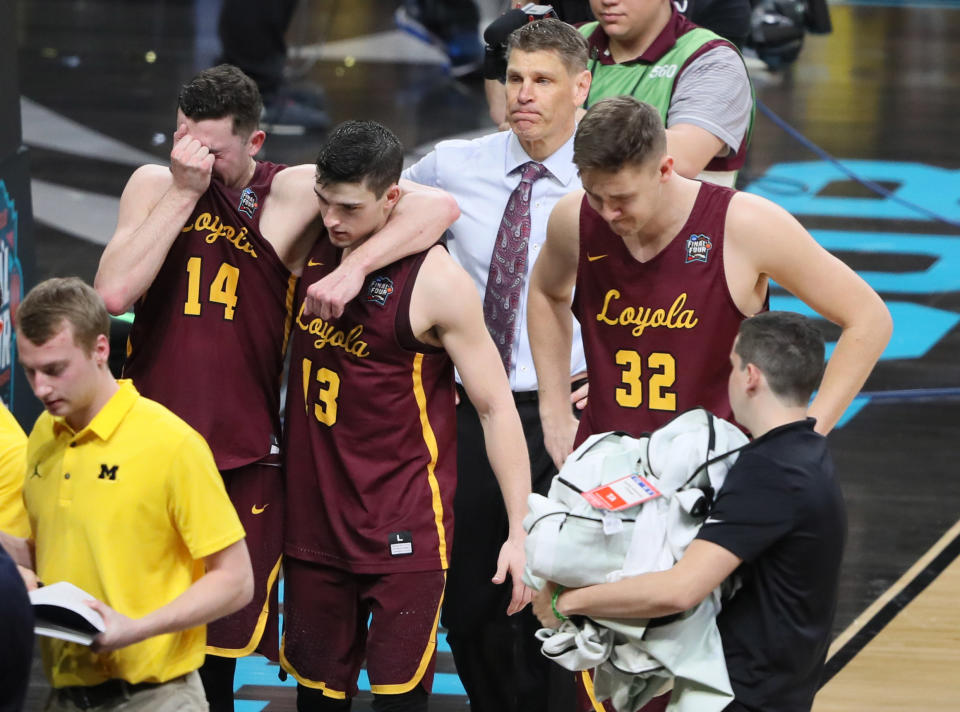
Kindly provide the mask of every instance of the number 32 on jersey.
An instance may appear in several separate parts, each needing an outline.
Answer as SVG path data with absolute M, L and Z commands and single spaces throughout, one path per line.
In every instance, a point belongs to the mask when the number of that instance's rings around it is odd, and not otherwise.
M 668 390 L 676 381 L 676 360 L 672 354 L 663 352 L 653 352 L 647 356 L 645 369 L 643 356 L 636 351 L 622 348 L 616 352 L 615 359 L 617 365 L 622 367 L 621 376 L 622 387 L 615 389 L 616 401 L 620 406 L 628 408 L 637 408 L 644 404 L 644 392 L 647 392 L 647 406 L 649 410 L 662 411 L 677 411 L 677 397 L 675 392 Z

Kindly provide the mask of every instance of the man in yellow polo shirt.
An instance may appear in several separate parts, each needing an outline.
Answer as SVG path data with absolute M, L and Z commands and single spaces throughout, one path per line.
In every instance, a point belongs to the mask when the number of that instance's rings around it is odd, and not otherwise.
M 4 405 L 0 403 L 0 531 L 20 537 L 28 537 L 30 533 L 28 522 L 22 499 L 22 487 L 26 471 L 26 436 L 16 419 Z
M 207 446 L 199 435 L 167 409 L 139 395 L 130 381 L 115 381 L 107 366 L 109 317 L 100 296 L 80 279 L 50 279 L 31 290 L 15 315 L 20 358 L 33 391 L 46 407 L 29 436 L 24 495 L 33 541 L 3 535 L 1 539 L 21 565 L 33 565 L 40 580 L 49 583 L 67 580 L 98 599 L 89 604 L 103 616 L 107 628 L 89 647 L 50 638 L 42 638 L 43 665 L 54 688 L 46 710 L 60 712 L 82 709 L 173 711 L 208 709 L 197 671 L 205 656 L 205 623 L 242 608 L 252 597 L 252 571 L 242 529 Z

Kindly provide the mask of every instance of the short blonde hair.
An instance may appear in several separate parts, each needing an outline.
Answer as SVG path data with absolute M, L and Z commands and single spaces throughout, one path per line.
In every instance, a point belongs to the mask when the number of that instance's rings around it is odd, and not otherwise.
M 74 342 L 89 352 L 93 350 L 99 335 L 109 336 L 110 317 L 102 298 L 93 288 L 77 277 L 48 279 L 38 284 L 29 292 L 16 310 L 15 321 L 18 332 L 34 344 L 42 345 L 59 332 L 65 321 L 73 327 Z
M 581 173 L 590 170 L 617 172 L 627 164 L 641 165 L 652 159 L 660 159 L 666 152 L 666 135 L 662 119 L 654 107 L 631 96 L 618 96 L 599 101 L 590 108 L 581 120 L 575 133 L 573 161 Z

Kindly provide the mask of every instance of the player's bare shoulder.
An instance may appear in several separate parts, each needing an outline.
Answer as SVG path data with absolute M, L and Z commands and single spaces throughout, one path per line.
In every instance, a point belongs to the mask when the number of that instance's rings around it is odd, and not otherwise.
M 586 192 L 581 188 L 568 193 L 558 200 L 553 209 L 551 215 L 557 214 L 558 215 L 569 216 L 572 214 L 579 214 L 580 206 Z
M 443 245 L 434 245 L 426 251 L 426 255 L 417 277 L 417 287 L 420 288 L 423 284 L 423 291 L 429 291 L 434 297 L 441 298 L 446 291 L 460 289 L 465 283 L 475 290 L 468 274 L 452 257 Z
M 157 164 L 146 164 L 137 168 L 131 175 L 123 191 L 122 200 L 133 201 L 140 203 L 147 202 L 152 205 L 157 203 L 167 190 L 173 186 L 173 176 L 168 166 Z
M 778 254 L 796 245 L 797 241 L 807 241 L 811 239 L 809 234 L 793 216 L 779 205 L 762 197 L 739 191 L 733 195 L 727 213 L 725 224 L 725 244 L 737 251 L 746 251 L 753 255 L 759 263 L 765 262 L 765 257 L 771 254 Z
M 118 212 L 118 218 L 116 234 L 125 234 L 137 229 L 174 185 L 173 176 L 168 166 L 156 164 L 146 164 L 137 168 L 129 178 L 121 196 Z
M 422 333 L 435 326 L 441 327 L 455 323 L 463 318 L 465 311 L 475 305 L 479 309 L 480 297 L 472 280 L 465 270 L 454 260 L 442 245 L 435 245 L 429 249 L 419 270 L 411 297 L 410 316 L 415 333 Z
M 551 212 L 548 224 L 548 238 L 555 240 L 561 238 L 576 238 L 579 234 L 579 218 L 581 206 L 585 193 L 584 189 L 578 189 L 563 196 L 555 205 Z

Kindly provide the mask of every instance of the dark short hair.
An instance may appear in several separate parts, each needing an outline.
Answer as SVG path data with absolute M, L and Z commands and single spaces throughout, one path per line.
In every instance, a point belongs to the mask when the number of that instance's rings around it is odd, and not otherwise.
M 47 342 L 63 328 L 65 321 L 73 327 L 74 343 L 92 353 L 99 335 L 109 336 L 110 318 L 103 300 L 93 288 L 77 277 L 47 279 L 31 289 L 17 308 L 15 316 L 16 328 L 20 334 L 34 344 L 41 345 Z
M 616 172 L 628 164 L 645 164 L 650 158 L 658 159 L 666 153 L 666 135 L 662 119 L 655 108 L 630 96 L 619 96 L 600 101 L 592 106 L 581 120 L 576 131 L 574 145 L 574 162 L 581 173 L 590 170 Z
M 260 94 L 255 82 L 234 65 L 222 64 L 202 71 L 182 87 L 178 99 L 178 107 L 190 120 L 219 119 L 230 116 L 233 120 L 233 133 L 244 137 L 249 136 L 258 126 L 263 106 Z
M 508 37 L 506 55 L 509 63 L 509 55 L 514 49 L 526 52 L 545 51 L 554 51 L 560 58 L 571 75 L 587 70 L 588 54 L 588 44 L 583 35 L 571 26 L 557 19 L 548 18 L 531 22 L 513 31 Z
M 363 183 L 379 199 L 389 187 L 399 180 L 403 165 L 403 147 L 395 134 L 377 122 L 350 120 L 342 123 L 335 127 L 321 148 L 316 161 L 316 179 L 319 184 L 340 183 Z
M 740 326 L 734 350 L 742 360 L 742 368 L 751 362 L 764 374 L 771 389 L 777 396 L 795 405 L 806 405 L 812 393 L 819 385 L 823 376 L 825 347 L 823 336 L 811 319 L 796 313 L 781 311 L 763 312 L 743 321 Z

